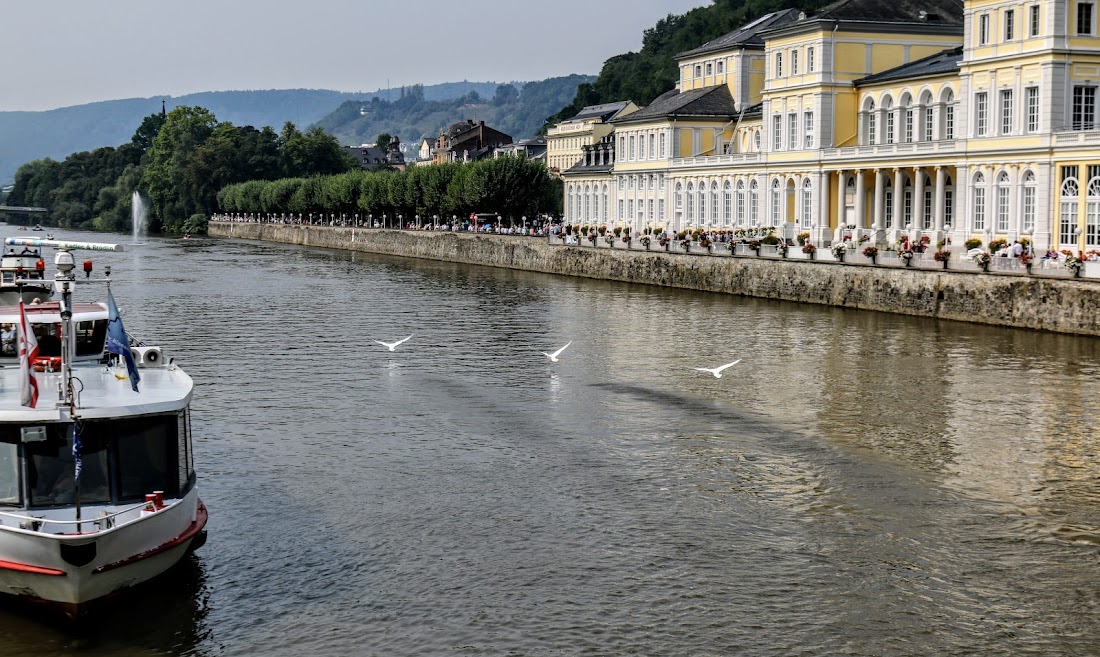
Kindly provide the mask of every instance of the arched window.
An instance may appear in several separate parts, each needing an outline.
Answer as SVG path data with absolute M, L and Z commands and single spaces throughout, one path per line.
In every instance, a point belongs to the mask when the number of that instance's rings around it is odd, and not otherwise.
M 725 180 L 723 187 L 723 224 L 727 226 L 731 225 L 732 221 L 732 195 L 731 184 L 729 180 Z
M 893 228 L 894 220 L 894 203 L 893 205 L 894 193 L 893 182 L 891 178 L 885 179 L 883 199 L 884 205 L 883 210 L 884 224 L 884 228 L 889 229 Z
M 744 182 L 743 180 L 738 180 L 737 186 L 736 224 L 739 226 L 744 226 L 746 222 L 746 194 Z
M 677 182 L 675 189 L 675 207 L 678 211 L 683 209 L 684 201 L 684 192 L 682 183 Z
M 1087 188 L 1086 225 L 1085 231 L 1086 243 L 1086 247 L 1095 247 L 1100 246 L 1100 176 L 1093 176 L 1089 181 Z
M 583 213 L 583 218 L 585 221 L 589 221 L 591 216 L 590 213 L 590 201 L 591 191 L 590 187 L 586 184 L 584 191 L 583 200 L 584 204 Z
M 913 218 L 913 211 L 914 203 L 912 181 L 909 177 L 905 177 L 904 187 L 900 192 L 902 195 L 902 215 L 899 223 L 899 227 L 903 227 L 907 229 L 911 226 Z
M 986 204 L 987 190 L 986 179 L 983 173 L 979 171 L 975 175 L 973 180 L 971 228 L 975 231 L 984 231 L 986 227 Z
M 760 151 L 761 143 L 761 129 L 756 129 L 754 133 L 753 139 L 754 149 L 756 151 Z
M 810 228 L 812 225 L 812 185 L 810 180 L 807 176 L 803 182 L 801 191 L 802 195 L 801 204 L 802 208 L 801 225 L 804 228 Z
M 719 221 L 718 187 L 717 181 L 712 181 L 711 186 L 710 213 L 710 220 L 712 224 L 717 224 Z
M 916 128 L 915 123 L 916 118 L 911 95 L 907 93 L 902 97 L 901 105 L 903 116 L 903 142 L 910 143 L 915 140 L 915 132 Z
M 955 121 L 954 92 L 949 88 L 944 90 L 941 98 L 942 108 L 941 112 L 943 123 L 941 133 L 943 139 L 955 139 Z
M 954 226 L 954 188 L 952 180 L 950 176 L 946 176 L 945 181 L 944 204 L 944 216 L 945 226 L 948 225 Z
M 1023 177 L 1023 195 L 1022 230 L 1026 232 L 1033 233 L 1035 229 L 1035 224 L 1037 213 L 1037 184 L 1036 177 L 1033 171 L 1027 170 Z
M 690 222 L 694 221 L 694 201 L 695 203 L 694 187 L 693 183 L 689 182 L 686 189 L 686 219 Z
M 933 226 L 933 203 L 934 193 L 931 178 L 926 176 L 925 179 L 923 197 L 921 201 L 923 203 L 922 222 L 921 228 L 925 230 L 930 230 Z
M 606 222 L 609 217 L 608 211 L 609 199 L 609 186 L 605 183 L 602 188 L 602 210 L 601 215 Z
M 997 207 L 996 226 L 995 230 L 998 232 L 1007 232 L 1009 229 L 1009 210 L 1011 190 L 1009 177 L 1007 173 L 1003 171 L 998 174 L 996 188 Z
M 1076 245 L 1076 241 L 1073 232 L 1077 225 L 1079 189 L 1079 183 L 1075 176 L 1068 176 L 1063 181 L 1061 186 L 1059 238 L 1060 244 L 1065 246 Z
M 865 143 L 873 146 L 876 142 L 877 118 L 875 103 L 873 99 L 869 98 L 865 101 L 865 125 L 866 123 Z
M 777 227 L 781 225 L 782 221 L 782 214 L 781 209 L 783 197 L 782 196 L 782 185 L 779 178 L 773 179 L 771 197 L 771 225 Z
M 576 190 L 574 185 L 569 185 L 568 204 L 567 203 L 569 220 L 573 221 L 577 219 L 576 196 Z
M 922 115 L 922 141 L 932 141 L 934 138 L 934 116 L 932 95 L 930 91 L 926 90 L 922 93 L 920 100 Z
M 892 98 L 886 95 L 882 102 L 882 110 L 884 114 L 885 121 L 884 130 L 884 143 L 891 144 L 895 142 L 895 113 Z
M 750 225 L 754 227 L 759 226 L 759 188 L 757 180 L 753 179 L 750 185 L 749 201 Z

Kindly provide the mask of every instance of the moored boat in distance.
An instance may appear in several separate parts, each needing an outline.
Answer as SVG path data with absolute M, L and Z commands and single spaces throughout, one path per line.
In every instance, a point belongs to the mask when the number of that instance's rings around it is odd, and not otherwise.
M 3 343 L 0 353 L 0 593 L 55 607 L 71 618 L 82 615 L 93 603 L 159 576 L 204 542 L 207 511 L 198 496 L 191 444 L 189 409 L 193 380 L 158 349 L 127 337 L 109 289 L 110 267 L 105 268 L 106 278 L 91 282 L 108 284 L 106 303 L 73 303 L 72 295 L 76 280 L 73 250 L 122 250 L 115 245 L 8 238 L 7 245 L 57 248 L 54 283 L 60 300 L 25 306 L 0 307 Z M 91 275 L 91 261 L 85 262 L 84 272 Z
M 40 247 L 20 246 L 5 246 L 0 257 L 0 307 L 18 304 L 19 300 L 29 303 L 37 299 L 41 301 L 47 300 L 53 295 L 54 283 L 45 277 L 45 266 Z M 17 279 L 24 282 L 17 283 Z

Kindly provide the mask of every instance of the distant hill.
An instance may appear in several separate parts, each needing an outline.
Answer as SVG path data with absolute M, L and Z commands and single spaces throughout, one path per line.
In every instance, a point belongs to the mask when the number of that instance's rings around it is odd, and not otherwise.
M 60 160 L 74 152 L 91 150 L 105 146 L 117 146 L 129 141 L 144 117 L 161 109 L 161 97 L 106 101 L 38 112 L 0 112 L 0 186 L 11 182 L 18 167 L 32 160 L 48 157 Z M 176 97 L 164 96 L 168 110 L 183 105 L 206 107 L 221 121 L 227 121 L 236 125 L 273 126 L 278 130 L 287 120 L 304 129 L 324 117 L 346 100 L 376 97 L 387 102 L 401 98 L 402 88 L 371 92 L 353 93 L 308 89 L 247 91 L 205 92 Z M 474 92 L 487 96 L 493 95 L 499 83 L 461 81 L 421 87 L 426 100 L 452 99 Z
M 466 119 L 483 120 L 492 127 L 508 134 L 517 140 L 535 136 L 548 118 L 575 97 L 578 86 L 594 81 L 595 77 L 575 74 L 536 82 L 503 84 L 495 87 L 488 93 L 474 90 L 450 99 L 432 99 L 427 92 L 427 88 L 409 87 L 397 99 L 387 100 L 376 95 L 365 95 L 357 100 L 344 102 L 332 113 L 318 121 L 319 125 L 346 145 L 373 143 L 380 132 L 395 135 L 405 144 L 414 147 L 423 136 L 436 136 L 441 128 Z

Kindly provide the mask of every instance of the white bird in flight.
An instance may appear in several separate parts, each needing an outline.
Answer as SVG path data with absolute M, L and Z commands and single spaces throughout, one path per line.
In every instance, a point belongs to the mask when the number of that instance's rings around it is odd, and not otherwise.
M 389 351 L 393 352 L 400 345 L 413 337 L 413 334 L 405 338 L 392 343 L 388 343 L 383 341 L 377 340 L 373 341 L 387 347 Z
M 558 362 L 558 356 L 571 344 L 571 340 L 570 342 L 560 348 L 556 351 L 552 353 L 540 352 L 544 355 L 552 362 Z
M 700 367 L 692 368 L 698 371 L 707 372 L 713 374 L 715 378 L 722 378 L 722 372 L 728 368 L 741 362 L 741 358 L 730 363 L 714 368 L 704 368 Z

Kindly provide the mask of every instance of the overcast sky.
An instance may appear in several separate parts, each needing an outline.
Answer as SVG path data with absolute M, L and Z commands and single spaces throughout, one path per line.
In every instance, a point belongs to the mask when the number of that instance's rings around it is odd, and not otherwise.
M 605 58 L 640 48 L 643 30 L 665 16 L 710 3 L 703 0 L 356 0 L 0 0 L 0 110 L 43 110 L 101 100 L 166 95 L 177 96 L 200 91 L 255 89 L 310 88 L 361 91 L 418 83 L 535 80 L 572 73 L 597 74 Z

